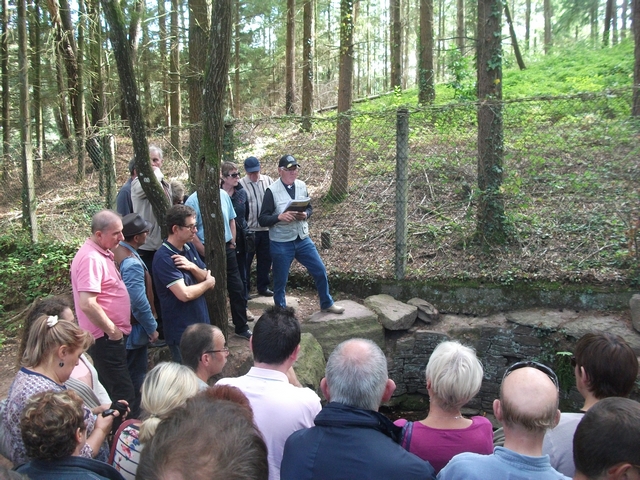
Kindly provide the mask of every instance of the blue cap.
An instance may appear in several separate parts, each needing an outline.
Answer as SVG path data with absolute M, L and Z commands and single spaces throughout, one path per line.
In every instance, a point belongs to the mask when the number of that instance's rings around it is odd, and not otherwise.
M 260 161 L 255 157 L 252 156 L 247 158 L 244 162 L 244 168 L 247 173 L 251 173 L 260 171 Z

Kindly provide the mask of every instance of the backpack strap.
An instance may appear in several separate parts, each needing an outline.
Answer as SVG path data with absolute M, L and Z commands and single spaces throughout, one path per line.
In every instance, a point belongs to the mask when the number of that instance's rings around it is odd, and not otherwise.
M 410 451 L 410 447 L 413 427 L 414 422 L 408 420 L 402 428 L 400 439 L 400 444 L 405 450 Z

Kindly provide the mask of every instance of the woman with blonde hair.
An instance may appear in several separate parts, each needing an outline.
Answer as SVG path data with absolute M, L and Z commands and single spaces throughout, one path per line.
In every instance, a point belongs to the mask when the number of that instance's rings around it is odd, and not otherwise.
M 408 422 L 404 419 L 396 420 L 395 425 L 403 427 L 402 444 L 404 448 L 430 463 L 437 473 L 446 465 L 453 456 L 463 452 L 472 452 L 482 454 L 489 454 L 493 453 L 492 425 L 485 417 L 477 416 L 466 418 L 461 414 L 461 408 L 477 394 L 481 386 L 483 375 L 482 365 L 472 349 L 454 341 L 446 341 L 439 344 L 432 353 L 426 368 L 426 385 L 430 400 L 429 412 L 426 418 L 418 422 Z
M 80 357 L 94 341 L 92 335 L 80 329 L 76 324 L 54 316 L 41 315 L 31 326 L 22 358 L 22 367 L 17 373 L 10 388 L 2 420 L 6 433 L 6 438 L 10 459 L 17 466 L 29 460 L 22 438 L 20 423 L 21 416 L 29 398 L 39 392 L 48 391 L 60 392 L 66 389 L 64 384 L 69 378 L 72 371 L 78 363 Z M 113 416 L 94 416 L 87 407 L 83 405 L 87 437 L 86 443 L 79 454 L 86 457 L 96 457 L 106 461 L 108 451 L 105 447 L 101 449 L 112 425 Z
M 198 378 L 190 368 L 174 362 L 164 362 L 156 366 L 146 375 L 141 392 L 141 404 L 144 421 L 132 420 L 123 423 L 114 437 L 111 457 L 109 461 L 120 473 L 126 479 L 135 479 L 141 452 L 144 446 L 153 436 L 159 423 L 171 412 L 178 407 L 184 405 L 187 400 L 197 394 L 199 390 Z

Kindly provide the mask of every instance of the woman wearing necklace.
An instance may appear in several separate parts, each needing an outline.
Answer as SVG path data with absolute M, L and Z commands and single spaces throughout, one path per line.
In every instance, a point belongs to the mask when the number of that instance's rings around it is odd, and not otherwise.
M 54 316 L 42 315 L 31 326 L 22 363 L 23 367 L 19 370 L 11 385 L 2 419 L 11 460 L 16 466 L 26 462 L 28 458 L 21 434 L 20 419 L 28 399 L 36 393 L 47 391 L 59 392 L 65 390 L 64 382 L 68 380 L 73 369 L 79 363 L 79 358 L 93 342 L 93 337 L 73 323 Z M 86 457 L 95 457 L 106 461 L 108 453 L 105 441 L 113 422 L 113 415 L 95 417 L 87 407 L 83 405 L 87 437 L 86 442 L 79 455 Z
M 408 422 L 404 419 L 397 420 L 394 424 L 403 427 L 402 446 L 409 451 L 430 463 L 437 473 L 446 465 L 453 456 L 465 452 L 488 454 L 493 452 L 492 425 L 485 417 L 477 416 L 467 419 L 461 413 L 461 408 L 477 394 L 481 385 L 483 374 L 483 369 L 473 350 L 457 342 L 447 341 L 438 345 L 431 355 L 426 370 L 426 384 L 430 399 L 429 413 L 426 418 L 418 422 Z

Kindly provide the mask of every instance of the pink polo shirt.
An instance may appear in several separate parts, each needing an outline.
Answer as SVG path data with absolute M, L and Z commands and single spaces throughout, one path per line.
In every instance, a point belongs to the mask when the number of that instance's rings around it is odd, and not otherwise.
M 92 322 L 89 319 L 79 307 L 79 292 L 88 292 L 97 293 L 97 300 L 109 319 L 127 336 L 131 331 L 130 316 L 130 301 L 127 289 L 114 263 L 114 256 L 111 251 L 103 249 L 90 239 L 87 239 L 75 256 L 71 264 L 71 279 L 76 313 L 80 327 L 89 332 L 97 339 L 104 336 L 104 332 Z

